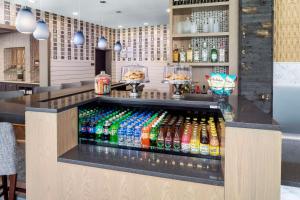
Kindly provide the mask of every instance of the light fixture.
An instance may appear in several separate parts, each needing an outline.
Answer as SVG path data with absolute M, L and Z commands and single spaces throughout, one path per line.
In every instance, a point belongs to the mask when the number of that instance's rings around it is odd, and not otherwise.
M 122 50 L 122 46 L 120 42 L 121 41 L 118 41 L 115 43 L 114 50 L 117 54 L 118 53 Z
M 15 25 L 16 23 L 16 28 L 19 32 L 27 34 L 29 34 L 33 33 L 36 27 L 36 24 L 35 17 L 32 12 L 30 7 L 24 7 L 20 9 L 17 15 Z
M 75 46 L 78 47 L 79 47 L 83 46 L 85 42 L 85 38 L 83 33 L 80 29 L 79 31 L 77 31 L 74 35 L 73 41 Z M 81 10 L 81 0 L 78 1 L 79 14 L 78 12 L 79 17 L 78 21 L 80 22 Z
M 73 16 L 78 16 L 79 13 L 75 11 L 73 12 L 72 13 Z
M 106 49 L 107 45 L 107 39 L 105 37 L 101 36 L 100 38 L 99 36 L 98 44 L 98 48 L 102 50 Z
M 169 12 L 171 11 L 169 7 L 167 10 L 166 8 L 166 12 L 169 13 L 171 13 Z
M 150 23 L 146 22 L 145 21 L 144 26 L 148 26 L 149 24 Z
M 123 26 L 122 25 L 118 25 L 118 28 L 123 28 Z
M 108 3 L 104 0 L 100 0 L 100 3 L 103 4 Z
M 78 47 L 79 47 L 83 45 L 84 45 L 85 39 L 84 35 L 82 31 L 77 31 L 74 36 L 74 40 L 73 38 L 74 44 Z
M 47 40 L 49 36 L 49 30 L 47 25 L 44 20 L 41 19 L 37 21 L 37 25 L 35 31 L 33 33 L 34 38 L 38 40 Z
M 33 4 L 37 1 L 34 0 L 29 0 L 27 1 Z
M 121 14 L 123 12 L 119 10 L 115 12 L 118 14 Z

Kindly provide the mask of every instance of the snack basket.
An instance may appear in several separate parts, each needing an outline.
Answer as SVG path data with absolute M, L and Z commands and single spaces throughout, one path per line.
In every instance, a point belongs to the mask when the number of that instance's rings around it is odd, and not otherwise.
M 164 67 L 163 79 L 162 83 L 165 83 L 172 84 L 174 88 L 175 86 L 175 90 L 173 94 L 173 98 L 183 98 L 183 95 L 181 91 L 182 87 L 183 86 L 187 84 L 191 84 L 192 80 L 192 68 L 189 66 L 178 65 L 180 64 L 177 65 Z
M 148 68 L 144 66 L 136 65 L 132 65 L 128 66 L 123 66 L 121 70 L 121 78 L 120 82 L 125 83 L 126 83 L 132 86 L 132 89 L 130 95 L 132 97 L 138 97 L 139 95 L 137 88 L 139 84 L 144 83 L 148 83 L 149 81 L 148 72 Z

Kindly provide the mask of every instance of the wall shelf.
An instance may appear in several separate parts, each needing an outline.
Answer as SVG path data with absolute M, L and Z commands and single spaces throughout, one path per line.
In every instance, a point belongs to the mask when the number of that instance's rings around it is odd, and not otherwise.
M 229 36 L 229 32 L 212 32 L 208 33 L 203 33 L 187 34 L 174 34 L 172 35 L 173 39 L 183 39 L 187 38 L 186 39 L 198 37 L 216 37 L 225 36 Z
M 228 62 L 222 63 L 213 63 L 209 62 L 203 63 L 204 62 L 200 63 L 202 62 L 198 63 L 180 63 L 178 64 L 189 65 L 193 67 L 208 67 L 223 66 L 229 66 L 229 63 Z
M 172 6 L 173 11 L 174 10 L 185 9 L 202 8 L 210 7 L 223 6 L 229 6 L 229 1 L 225 2 L 221 2 L 209 3 L 193 4 L 185 5 Z

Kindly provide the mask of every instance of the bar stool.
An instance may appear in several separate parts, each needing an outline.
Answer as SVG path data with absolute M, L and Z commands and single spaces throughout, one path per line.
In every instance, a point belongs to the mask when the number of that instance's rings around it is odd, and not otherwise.
M 0 193 L 0 197 L 3 196 L 5 200 L 15 200 L 16 196 L 15 194 L 16 192 L 16 183 L 17 179 L 16 168 L 16 140 L 14 132 L 13 127 L 10 123 L 1 122 L 0 125 L 0 176 L 2 179 L 2 185 L 1 187 L 3 191 Z M 9 192 L 8 189 L 7 179 L 9 176 Z

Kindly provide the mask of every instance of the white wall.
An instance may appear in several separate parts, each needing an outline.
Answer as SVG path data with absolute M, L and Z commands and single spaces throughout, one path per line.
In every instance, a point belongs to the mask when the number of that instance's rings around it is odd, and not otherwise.
M 300 133 L 300 62 L 274 62 L 274 76 L 273 99 L 273 116 L 275 120 L 279 123 L 281 127 L 284 132 L 293 133 Z

